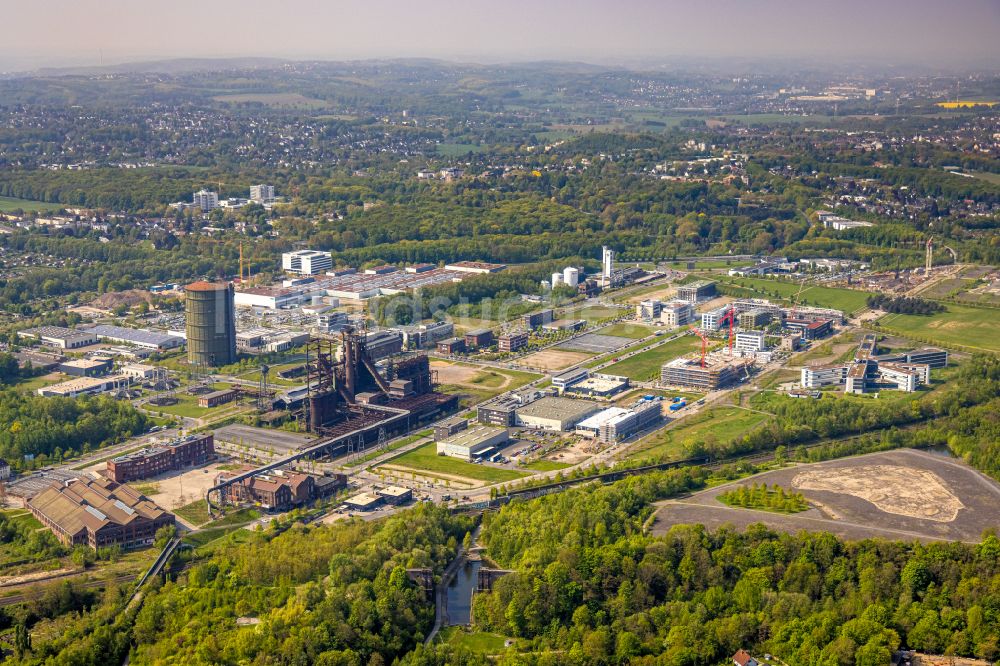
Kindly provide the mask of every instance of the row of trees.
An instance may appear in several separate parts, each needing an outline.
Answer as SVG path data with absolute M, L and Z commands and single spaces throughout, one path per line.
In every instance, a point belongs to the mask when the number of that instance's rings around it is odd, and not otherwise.
M 891 313 L 898 314 L 932 315 L 946 310 L 945 306 L 937 302 L 917 297 L 895 296 L 883 293 L 870 295 L 867 300 L 867 305 L 871 308 Z
M 808 510 L 808 502 L 803 494 L 787 490 L 777 484 L 769 488 L 766 483 L 760 484 L 754 482 L 751 486 L 741 485 L 734 489 L 720 493 L 717 498 L 727 505 L 747 508 L 760 509 L 782 513 L 795 513 Z

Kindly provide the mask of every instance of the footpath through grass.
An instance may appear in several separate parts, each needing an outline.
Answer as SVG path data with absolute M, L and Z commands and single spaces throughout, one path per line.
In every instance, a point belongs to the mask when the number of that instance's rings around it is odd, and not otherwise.
M 437 472 L 443 474 L 448 474 L 491 483 L 497 483 L 511 481 L 528 476 L 524 472 L 494 467 L 483 464 L 475 464 L 452 457 L 446 456 L 439 456 L 436 451 L 436 443 L 431 442 L 391 459 L 384 464 L 399 467 L 405 467 L 418 471 Z

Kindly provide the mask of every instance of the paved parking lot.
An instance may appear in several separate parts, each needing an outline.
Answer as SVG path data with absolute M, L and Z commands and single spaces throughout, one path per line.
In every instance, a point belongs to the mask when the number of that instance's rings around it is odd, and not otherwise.
M 605 335 L 594 333 L 584 335 L 566 342 L 557 346 L 557 348 L 572 351 L 576 350 L 590 352 L 600 354 L 611 352 L 624 347 L 637 341 L 624 337 Z

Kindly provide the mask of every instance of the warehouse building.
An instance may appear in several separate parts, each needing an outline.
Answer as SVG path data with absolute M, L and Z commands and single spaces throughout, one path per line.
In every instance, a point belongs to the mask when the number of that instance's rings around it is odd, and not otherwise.
M 66 350 L 76 349 L 99 343 L 99 337 L 87 331 L 79 331 L 68 328 L 56 326 L 41 326 L 43 327 L 25 329 L 17 332 L 19 337 L 38 341 L 43 345 Z
M 445 439 L 457 433 L 467 429 L 469 427 L 469 423 L 465 418 L 457 416 L 441 422 L 434 426 L 434 437 L 435 441 Z
M 661 383 L 665 385 L 692 388 L 702 391 L 712 391 L 735 383 L 749 373 L 749 361 L 742 359 L 736 359 L 716 354 L 706 356 L 703 368 L 699 355 L 677 358 L 663 365 L 661 369 Z
M 129 387 L 132 379 L 126 375 L 117 374 L 101 377 L 81 377 L 35 390 L 38 395 L 45 397 L 74 397 L 100 393 Z
M 509 431 L 505 428 L 494 428 L 480 425 L 462 431 L 438 441 L 436 450 L 439 455 L 444 455 L 470 461 L 480 457 L 489 452 L 506 444 L 509 440 Z
M 700 280 L 686 285 L 681 285 L 677 287 L 677 299 L 693 304 L 708 299 L 716 295 L 716 282 L 709 280 Z
M 610 407 L 596 413 L 581 421 L 576 425 L 574 433 L 586 437 L 597 438 L 600 432 L 600 427 L 612 419 L 628 412 L 627 409 L 619 407 Z
M 132 329 L 118 326 L 104 325 L 97 325 L 84 330 L 89 333 L 97 336 L 101 339 L 135 346 L 154 351 L 164 351 L 181 347 L 185 342 L 183 338 L 165 333 L 157 332 L 144 329 Z
M 238 397 L 239 393 L 238 389 L 230 388 L 215 391 L 199 396 L 198 401 L 198 407 L 211 408 L 231 402 Z
M 375 488 L 375 495 L 379 496 L 388 504 L 396 506 L 412 501 L 413 497 L 413 493 L 412 489 L 398 486 L 387 486 L 382 488 Z
M 384 498 L 374 494 L 364 492 L 356 495 L 345 500 L 345 504 L 350 508 L 354 510 L 367 512 L 372 510 L 383 504 Z
M 27 506 L 31 513 L 63 543 L 68 546 L 85 545 L 95 549 L 117 545 L 126 550 L 151 546 L 154 542 L 156 531 L 163 527 L 174 525 L 174 516 L 128 486 L 119 484 L 109 479 L 80 479 L 68 481 L 64 484 L 53 484 L 29 500 Z
M 158 368 L 152 365 L 133 363 L 120 366 L 120 373 L 133 379 L 138 380 L 145 380 L 154 378 L 157 374 Z
M 68 375 L 76 377 L 98 377 L 106 374 L 112 369 L 112 361 L 109 359 L 96 359 L 80 358 L 78 359 L 70 359 L 59 364 L 57 369 L 61 372 Z
M 410 349 L 423 349 L 433 347 L 439 342 L 454 336 L 454 323 L 441 321 L 429 324 L 424 324 L 409 326 L 404 326 L 397 328 L 403 337 L 403 347 Z
M 515 424 L 523 427 L 555 431 L 572 431 L 576 424 L 600 410 L 597 404 L 589 401 L 560 397 L 544 397 L 516 410 L 516 419 Z
M 595 373 L 566 387 L 563 392 L 582 396 L 608 398 L 629 388 L 630 382 L 629 377 Z
M 536 389 L 522 391 L 500 397 L 477 406 L 477 419 L 481 424 L 502 427 L 513 427 L 516 423 L 518 409 L 542 398 L 547 393 Z
M 399 331 L 391 330 L 385 330 L 366 334 L 365 340 L 365 348 L 372 361 L 377 361 L 399 353 L 403 350 L 403 336 Z

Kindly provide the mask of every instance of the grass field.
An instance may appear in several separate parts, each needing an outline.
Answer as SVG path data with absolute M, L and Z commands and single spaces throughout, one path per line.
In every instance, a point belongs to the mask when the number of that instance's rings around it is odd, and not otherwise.
M 483 655 L 495 655 L 504 651 L 506 639 L 502 636 L 491 633 L 479 631 L 470 631 L 462 627 L 454 626 L 444 628 L 439 634 L 439 641 L 445 643 L 462 648 L 467 651 Z
M 436 369 L 439 374 L 440 388 L 442 392 L 462 395 L 461 404 L 465 407 L 487 400 L 503 392 L 518 388 L 541 377 L 539 374 L 513 370 L 478 366 L 471 364 L 436 361 L 431 369 Z
M 623 309 L 598 305 L 593 306 L 587 306 L 577 309 L 565 312 L 561 318 L 566 319 L 583 319 L 589 322 L 593 322 L 605 319 L 616 317 L 624 314 L 628 311 Z
M 860 291 L 838 288 L 806 285 L 799 297 L 799 302 L 804 305 L 839 309 L 849 314 L 865 307 L 869 293 Z M 719 282 L 740 288 L 745 292 L 742 296 L 791 300 L 799 293 L 800 285 L 796 283 L 758 278 L 727 277 L 715 277 Z
M 543 459 L 534 461 L 523 466 L 524 468 L 539 472 L 543 472 L 556 471 L 570 467 L 570 464 Z
M 922 342 L 967 348 L 992 352 L 1000 352 L 1000 340 L 997 310 L 993 309 L 966 307 L 947 303 L 945 312 L 930 316 L 889 314 L 878 320 L 879 324 L 887 329 Z
M 627 322 L 623 322 L 599 330 L 598 334 L 622 337 L 634 339 L 640 339 L 652 335 L 653 331 L 651 327 L 640 324 Z
M 662 429 L 647 436 L 630 449 L 628 459 L 652 459 L 661 460 L 682 458 L 686 456 L 686 446 L 711 436 L 718 442 L 728 441 L 739 436 L 762 423 L 770 417 L 764 414 L 734 407 L 720 407 L 707 410 L 684 421 L 676 427 Z
M 40 529 L 44 526 L 26 509 L 14 509 L 0 512 L 12 523 L 21 525 L 25 525 L 32 529 Z
M 426 430 L 402 438 L 388 444 L 386 448 L 372 451 L 356 459 L 347 462 L 344 466 L 350 468 L 362 465 L 388 452 L 396 450 L 430 435 L 434 432 L 431 430 Z
M 173 510 L 174 514 L 181 517 L 189 523 L 195 526 L 200 526 L 210 521 L 211 517 L 208 512 L 207 504 L 204 499 L 200 499 Z
M 527 475 L 521 472 L 471 463 L 451 457 L 437 455 L 435 443 L 431 442 L 392 459 L 387 463 L 397 466 L 407 467 L 418 471 L 423 470 L 445 474 L 449 474 L 491 483 L 497 483 L 515 480 Z
M 606 374 L 626 376 L 636 381 L 650 381 L 659 377 L 662 364 L 684 354 L 700 348 L 700 341 L 696 336 L 686 335 L 679 338 L 639 353 L 603 369 L 602 373 Z
M 52 212 L 57 211 L 64 207 L 64 204 L 52 203 L 0 196 L 0 212 L 9 213 L 18 210 L 22 210 L 26 212 Z

